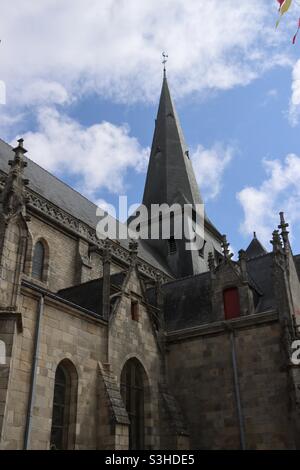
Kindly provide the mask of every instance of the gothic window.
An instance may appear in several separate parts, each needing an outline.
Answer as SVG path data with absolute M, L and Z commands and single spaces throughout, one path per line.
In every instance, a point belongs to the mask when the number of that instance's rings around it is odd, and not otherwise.
M 54 450 L 62 450 L 74 448 L 75 440 L 76 417 L 77 395 L 77 375 L 73 365 L 69 360 L 64 360 L 57 366 L 55 377 L 54 392 L 52 414 L 52 422 L 50 444 L 50 448 Z
M 32 275 L 35 279 L 42 280 L 43 280 L 44 267 L 45 259 L 45 251 L 44 244 L 40 241 L 39 241 L 35 244 L 32 263 Z
M 0 340 L 0 365 L 5 365 L 6 363 L 6 345 L 4 341 Z
M 138 301 L 134 300 L 132 300 L 131 303 L 131 316 L 132 320 L 137 321 L 138 323 L 139 319 L 139 305 Z
M 169 254 L 175 254 L 177 252 L 177 248 L 176 241 L 174 237 L 175 236 L 171 236 L 168 242 L 169 242 Z
M 144 449 L 145 426 L 144 407 L 144 371 L 142 366 L 137 359 L 130 359 L 124 366 L 121 376 L 121 394 L 130 420 L 129 435 L 129 450 L 140 450 Z
M 240 315 L 240 302 L 239 293 L 237 288 L 231 288 L 230 289 L 226 289 L 223 293 L 224 307 L 225 319 L 228 320 L 239 317 Z

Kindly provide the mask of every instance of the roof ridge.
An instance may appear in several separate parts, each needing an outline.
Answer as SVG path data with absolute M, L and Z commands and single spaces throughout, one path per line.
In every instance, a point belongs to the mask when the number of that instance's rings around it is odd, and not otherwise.
M 268 257 L 266 256 L 272 255 L 272 252 L 266 252 L 268 253 L 264 253 L 257 256 L 252 257 L 247 259 L 247 262 L 249 262 L 259 258 Z
M 171 280 L 163 284 L 163 286 L 172 284 L 178 282 L 188 280 L 188 279 L 201 277 L 205 275 L 207 276 L 209 273 L 209 271 L 205 271 L 205 272 L 200 273 L 187 276 L 184 277 Z
M 103 280 L 103 276 L 102 276 L 88 281 L 76 284 L 63 289 L 61 289 L 57 292 L 62 292 L 66 290 L 71 290 L 69 289 L 76 288 L 81 287 L 81 286 L 99 282 Z M 123 275 L 127 274 L 123 271 L 119 271 L 121 272 L 110 273 L 110 278 L 112 278 L 118 275 Z

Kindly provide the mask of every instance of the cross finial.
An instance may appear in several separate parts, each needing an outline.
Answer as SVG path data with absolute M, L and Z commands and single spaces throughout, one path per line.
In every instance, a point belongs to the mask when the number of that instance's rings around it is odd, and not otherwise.
M 164 77 L 166 77 L 166 64 L 168 60 L 168 54 L 164 52 L 163 51 L 162 56 L 163 58 L 162 63 L 164 66 L 163 70 L 164 74 Z
M 277 227 L 282 230 L 282 234 L 283 238 L 287 237 L 289 233 L 287 230 L 287 229 L 289 226 L 289 224 L 287 222 L 286 224 L 284 212 L 280 212 L 280 225 Z

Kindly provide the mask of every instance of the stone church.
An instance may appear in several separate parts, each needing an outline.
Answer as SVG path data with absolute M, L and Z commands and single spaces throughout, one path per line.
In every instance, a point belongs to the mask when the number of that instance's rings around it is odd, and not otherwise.
M 169 240 L 100 240 L 96 234 L 96 206 L 70 187 L 26 157 L 25 144 L 21 138 L 14 149 L 0 140 L 0 449 L 251 449 L 295 449 L 300 447 L 300 368 L 291 361 L 293 344 L 299 339 L 300 285 L 300 255 L 294 255 L 289 240 L 288 226 L 281 212 L 268 250 L 254 237 L 247 249 L 239 252 L 237 261 L 233 260 L 227 241 L 205 213 L 203 247 L 197 251 L 187 251 L 182 242 L 171 236 Z M 146 208 L 153 204 L 201 204 L 202 200 L 167 81 L 164 76 L 143 200 Z

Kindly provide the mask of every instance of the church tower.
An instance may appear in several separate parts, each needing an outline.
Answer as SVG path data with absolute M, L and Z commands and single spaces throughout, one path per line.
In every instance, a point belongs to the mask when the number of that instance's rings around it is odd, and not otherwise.
M 166 204 L 171 207 L 175 203 L 182 207 L 187 204 L 194 208 L 203 203 L 194 172 L 179 120 L 170 92 L 165 70 L 164 75 L 151 152 L 146 181 L 143 198 L 143 205 L 147 207 L 149 215 L 153 204 L 161 205 Z M 149 240 L 145 243 L 151 246 L 166 263 L 174 277 L 179 278 L 208 271 L 208 255 L 211 251 L 215 256 L 217 263 L 222 255 L 221 245 L 222 241 L 221 235 L 205 214 L 204 219 L 204 234 L 197 250 L 186 250 L 186 239 L 177 239 L 171 231 L 169 239 Z M 148 224 L 154 221 L 149 218 Z

